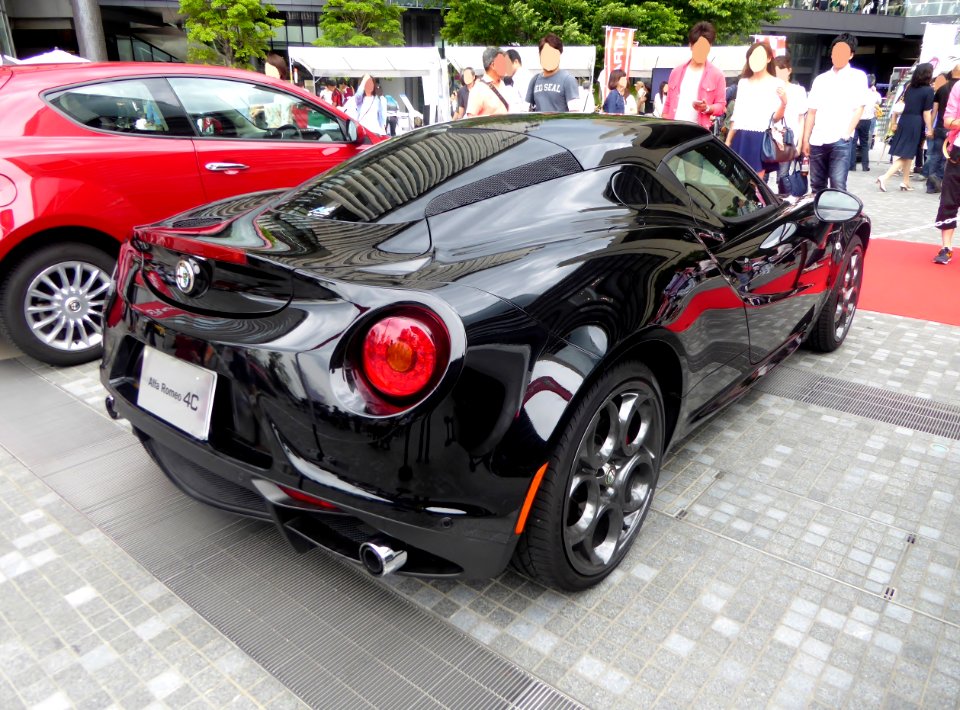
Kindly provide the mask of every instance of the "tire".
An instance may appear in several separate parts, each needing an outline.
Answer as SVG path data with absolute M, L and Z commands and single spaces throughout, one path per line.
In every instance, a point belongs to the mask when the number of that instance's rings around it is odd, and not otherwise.
M 833 352 L 842 345 L 849 331 L 857 308 L 862 283 L 864 254 L 861 239 L 854 237 L 847 248 L 837 281 L 817 320 L 813 325 L 807 343 L 811 349 L 820 352 Z
M 514 564 L 523 572 L 549 586 L 571 591 L 584 590 L 599 583 L 617 567 L 635 540 L 649 510 L 656 486 L 664 447 L 665 422 L 662 396 L 653 374 L 640 363 L 622 363 L 603 375 L 589 390 L 576 407 L 560 439 L 530 511 L 525 530 L 515 551 Z M 614 416 L 626 425 L 627 437 L 621 437 L 610 425 Z
M 106 304 L 115 258 L 93 246 L 77 243 L 63 243 L 44 247 L 12 266 L 0 287 L 0 333 L 26 354 L 50 365 L 61 366 L 75 365 L 99 358 L 102 352 L 102 330 Z

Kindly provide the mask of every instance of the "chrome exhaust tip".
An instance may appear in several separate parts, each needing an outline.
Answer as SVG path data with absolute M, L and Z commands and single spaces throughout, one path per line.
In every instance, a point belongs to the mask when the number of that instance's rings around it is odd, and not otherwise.
M 403 567 L 407 560 L 407 554 L 405 550 L 395 550 L 386 545 L 374 541 L 361 544 L 359 552 L 360 561 L 371 575 L 380 577 L 394 573 Z

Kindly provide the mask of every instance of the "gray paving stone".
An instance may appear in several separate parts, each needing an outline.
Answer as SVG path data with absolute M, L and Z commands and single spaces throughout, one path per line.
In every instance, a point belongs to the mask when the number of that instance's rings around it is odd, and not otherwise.
M 390 580 L 390 587 L 593 707 L 762 707 L 943 707 L 955 705 L 960 684 L 959 517 L 954 514 L 960 495 L 960 445 L 956 442 L 760 393 L 752 393 L 681 445 L 665 464 L 653 510 L 637 544 L 617 575 L 587 595 L 558 594 L 511 572 L 496 580 L 476 582 Z M 269 675 L 248 684 L 246 695 L 223 667 L 237 650 L 193 611 L 179 608 L 176 596 L 134 564 L 108 538 L 36 480 L 35 474 L 2 448 L 0 451 L 0 609 L 17 611 L 8 628 L 38 660 L 29 672 L 80 683 L 92 698 L 105 691 L 122 707 L 143 707 L 156 700 L 144 684 L 161 676 L 184 681 L 166 697 L 188 707 L 256 703 L 273 707 L 297 706 L 302 702 Z M 960 405 L 960 329 L 861 311 L 844 347 L 828 356 L 799 352 L 787 366 Z M 903 214 L 917 225 L 936 208 L 926 195 L 870 195 L 867 174 L 850 176 L 873 214 L 877 234 L 934 243 L 935 232 L 902 232 Z M 94 366 L 59 371 L 32 364 L 37 374 L 92 402 L 98 389 Z M 117 678 L 141 684 L 132 692 L 86 671 L 102 646 L 116 653 Z M 54 476 L 95 451 L 46 464 L 43 475 Z M 50 609 L 42 632 L 28 637 L 27 621 Z M 93 598 L 71 606 L 66 597 L 87 586 L 96 590 Z M 165 613 L 167 626 L 146 640 L 135 631 L 147 632 Z M 880 596 L 887 586 L 897 589 L 892 602 Z

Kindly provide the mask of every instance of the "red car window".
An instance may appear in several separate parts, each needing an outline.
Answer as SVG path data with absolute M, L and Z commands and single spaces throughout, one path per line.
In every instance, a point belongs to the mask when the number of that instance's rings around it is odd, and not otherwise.
M 47 98 L 53 106 L 74 120 L 88 127 L 112 132 L 163 135 L 192 136 L 193 132 L 183 115 L 166 82 L 161 79 L 131 79 L 110 81 L 80 86 L 49 94 Z
M 240 139 L 264 139 L 288 141 L 346 142 L 341 122 L 318 106 L 306 102 L 298 96 L 253 83 L 219 79 L 184 77 L 172 77 L 170 83 L 190 118 L 197 127 L 202 137 Z

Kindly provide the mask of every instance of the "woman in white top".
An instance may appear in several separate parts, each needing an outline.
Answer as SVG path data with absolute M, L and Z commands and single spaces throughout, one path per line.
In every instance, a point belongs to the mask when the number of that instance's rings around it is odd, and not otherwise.
M 787 101 L 784 116 L 784 120 L 793 133 L 795 145 L 799 145 L 803 132 L 804 121 L 808 106 L 806 90 L 798 84 L 790 82 L 792 75 L 792 65 L 789 54 L 775 57 L 774 63 L 777 78 L 784 82 L 787 96 Z M 781 174 L 790 172 L 791 167 L 790 163 L 778 163 L 776 169 L 778 185 Z
M 774 54 L 768 43 L 756 42 L 750 46 L 747 52 L 747 62 L 737 88 L 737 97 L 726 143 L 752 167 L 762 178 L 765 174 L 765 167 L 762 160 L 762 146 L 764 134 L 772 119 L 778 121 L 784 116 L 787 100 L 787 94 L 784 82 L 775 76 Z
M 371 75 L 364 75 L 358 86 L 357 93 L 347 101 L 344 107 L 347 114 L 354 119 L 369 132 L 379 135 L 385 135 L 386 114 L 385 103 L 375 93 L 376 85 Z
M 659 90 L 654 98 L 653 105 L 653 115 L 658 118 L 661 118 L 668 91 L 668 82 L 662 81 Z

